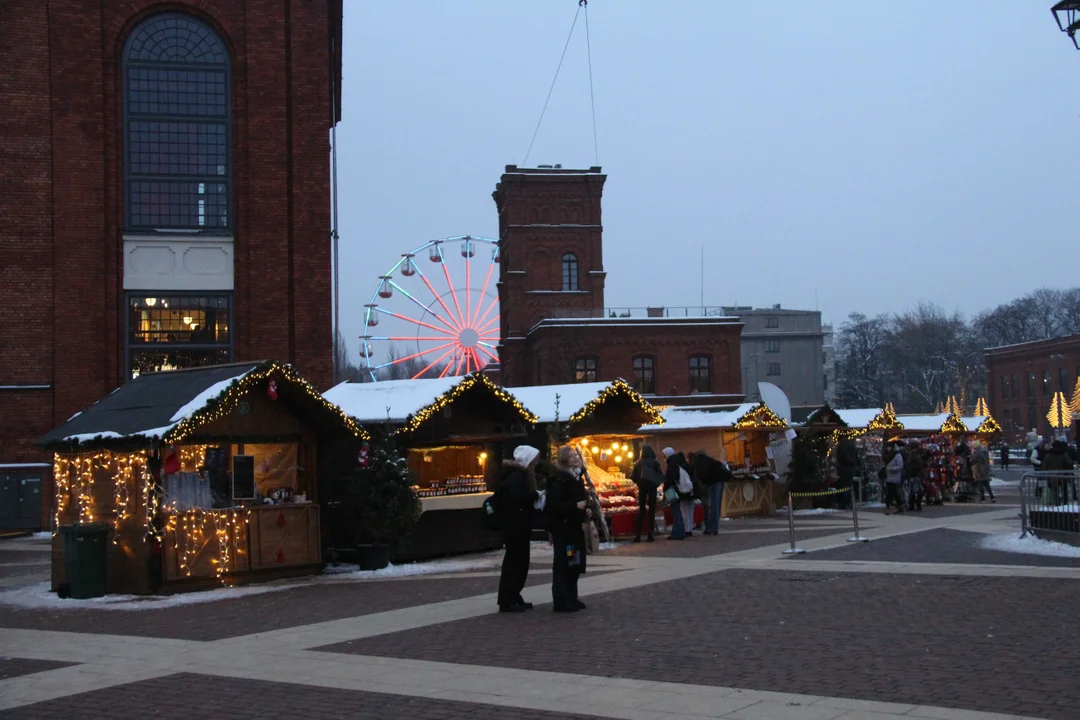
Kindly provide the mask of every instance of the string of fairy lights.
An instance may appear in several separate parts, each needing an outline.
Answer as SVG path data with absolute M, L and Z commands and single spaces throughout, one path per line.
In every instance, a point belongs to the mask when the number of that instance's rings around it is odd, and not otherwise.
M 633 403 L 647 414 L 649 419 L 646 424 L 663 425 L 664 419 L 659 411 L 621 379 L 617 379 L 605 388 L 569 418 L 569 424 L 574 424 L 580 422 L 592 414 L 595 410 L 608 401 L 621 396 L 629 398 Z
M 734 429 L 783 429 L 788 427 L 788 423 L 774 413 L 763 401 L 756 405 L 735 422 Z
M 453 403 L 461 395 L 479 384 L 487 389 L 490 393 L 503 402 L 512 406 L 525 423 L 534 424 L 538 421 L 538 417 L 524 406 L 511 394 L 504 389 L 491 382 L 487 377 L 480 373 L 475 373 L 466 377 L 460 382 L 437 398 L 429 405 L 407 418 L 405 424 L 396 432 L 406 434 L 413 432 L 431 417 L 441 412 Z
M 165 527 L 166 536 L 171 532 L 180 572 L 187 577 L 192 576 L 199 557 L 212 541 L 216 542 L 217 555 L 209 559 L 219 583 L 226 584 L 226 575 L 233 567 L 233 550 L 237 558 L 243 556 L 251 512 L 245 508 L 209 509 L 191 508 L 184 511 L 172 513 L 168 516 Z

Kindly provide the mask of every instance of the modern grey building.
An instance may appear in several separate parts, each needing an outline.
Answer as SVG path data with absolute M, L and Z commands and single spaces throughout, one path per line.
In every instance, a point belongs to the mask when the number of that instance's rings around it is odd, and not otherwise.
M 818 408 L 826 400 L 826 379 L 825 334 L 819 311 L 782 309 L 779 304 L 767 309 L 747 307 L 724 307 L 724 314 L 740 318 L 744 324 L 740 342 L 743 390 L 748 402 L 761 400 L 756 386 L 763 381 L 777 385 L 786 393 L 793 407 Z M 829 375 L 827 382 L 831 385 L 834 379 Z
M 834 340 L 834 329 L 832 324 L 823 324 L 822 328 L 823 332 L 823 350 L 824 354 L 823 367 L 823 380 L 825 401 L 836 408 L 837 389 L 835 374 L 836 358 Z

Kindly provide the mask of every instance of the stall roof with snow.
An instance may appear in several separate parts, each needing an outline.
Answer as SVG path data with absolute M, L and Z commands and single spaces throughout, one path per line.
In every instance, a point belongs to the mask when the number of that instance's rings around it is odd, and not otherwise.
M 948 413 L 925 415 L 901 415 L 895 417 L 901 426 L 898 430 L 908 435 L 925 434 L 965 434 L 970 432 L 964 422 L 958 416 Z
M 967 416 L 959 418 L 971 433 L 975 434 L 986 435 L 996 434 L 1001 432 L 1001 427 L 992 416 L 987 415 L 983 416 Z
M 537 417 L 511 393 L 493 383 L 481 372 L 462 377 L 389 381 L 370 383 L 342 383 L 326 392 L 324 398 L 340 407 L 348 415 L 364 426 L 390 425 L 398 435 L 408 435 L 417 440 L 471 439 L 505 437 L 523 435 L 526 426 L 537 422 Z
M 808 415 L 805 424 L 808 427 L 848 427 L 850 426 L 840 411 L 836 410 L 827 403 L 815 410 Z
M 776 415 L 763 403 L 745 403 L 737 406 L 693 407 L 675 407 L 664 410 L 661 414 L 665 421 L 663 425 L 651 424 L 642 427 L 641 432 L 664 432 L 718 429 L 771 429 L 778 430 L 787 428 L 788 424 Z
M 510 388 L 506 390 L 537 416 L 537 422 L 544 424 L 556 422 L 573 427 L 576 434 L 594 434 L 598 433 L 633 434 L 645 423 L 663 424 L 664 420 L 659 411 L 620 378 L 612 382 L 586 383 Z
M 78 452 L 96 449 L 128 449 L 176 444 L 192 437 L 201 437 L 208 425 L 237 409 L 246 395 L 260 388 L 289 413 L 316 427 L 366 438 L 366 433 L 336 406 L 324 400 L 315 388 L 302 378 L 291 365 L 260 361 L 142 374 L 48 433 L 37 442 L 40 447 L 58 452 Z

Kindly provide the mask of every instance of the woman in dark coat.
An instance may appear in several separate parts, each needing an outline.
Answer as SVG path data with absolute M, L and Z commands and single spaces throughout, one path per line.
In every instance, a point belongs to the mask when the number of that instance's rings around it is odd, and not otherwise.
M 641 529 L 643 522 L 647 522 L 647 542 L 654 542 L 653 528 L 656 509 L 658 487 L 663 483 L 664 474 L 653 448 L 649 445 L 643 445 L 638 462 L 633 467 L 630 478 L 636 485 L 638 490 L 639 508 L 635 528 L 636 532 L 634 542 L 641 542 Z
M 504 460 L 504 468 L 497 491 L 497 506 L 505 549 L 498 593 L 498 604 L 501 612 L 522 612 L 532 608 L 532 604 L 525 602 L 521 595 L 527 578 L 530 561 L 530 544 L 533 522 L 533 507 L 539 497 L 536 487 L 534 470 L 539 451 L 533 447 L 524 445 L 515 448 L 512 459 Z
M 546 508 L 548 515 L 548 527 L 554 551 L 552 593 L 555 612 L 562 613 L 583 610 L 587 607 L 578 598 L 578 578 L 586 569 L 586 561 L 584 523 L 589 519 L 591 512 L 586 509 L 587 499 L 586 490 L 581 478 L 581 461 L 575 449 L 568 446 L 559 447 L 555 476 L 549 481 L 546 497 Z

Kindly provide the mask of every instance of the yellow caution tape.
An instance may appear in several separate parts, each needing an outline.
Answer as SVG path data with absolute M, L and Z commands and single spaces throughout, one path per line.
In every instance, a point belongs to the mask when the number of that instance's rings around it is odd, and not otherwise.
M 799 493 L 793 492 L 789 493 L 793 497 L 811 497 L 831 495 L 845 493 L 851 491 L 851 488 L 840 488 L 838 489 L 834 489 L 812 492 L 803 492 Z

